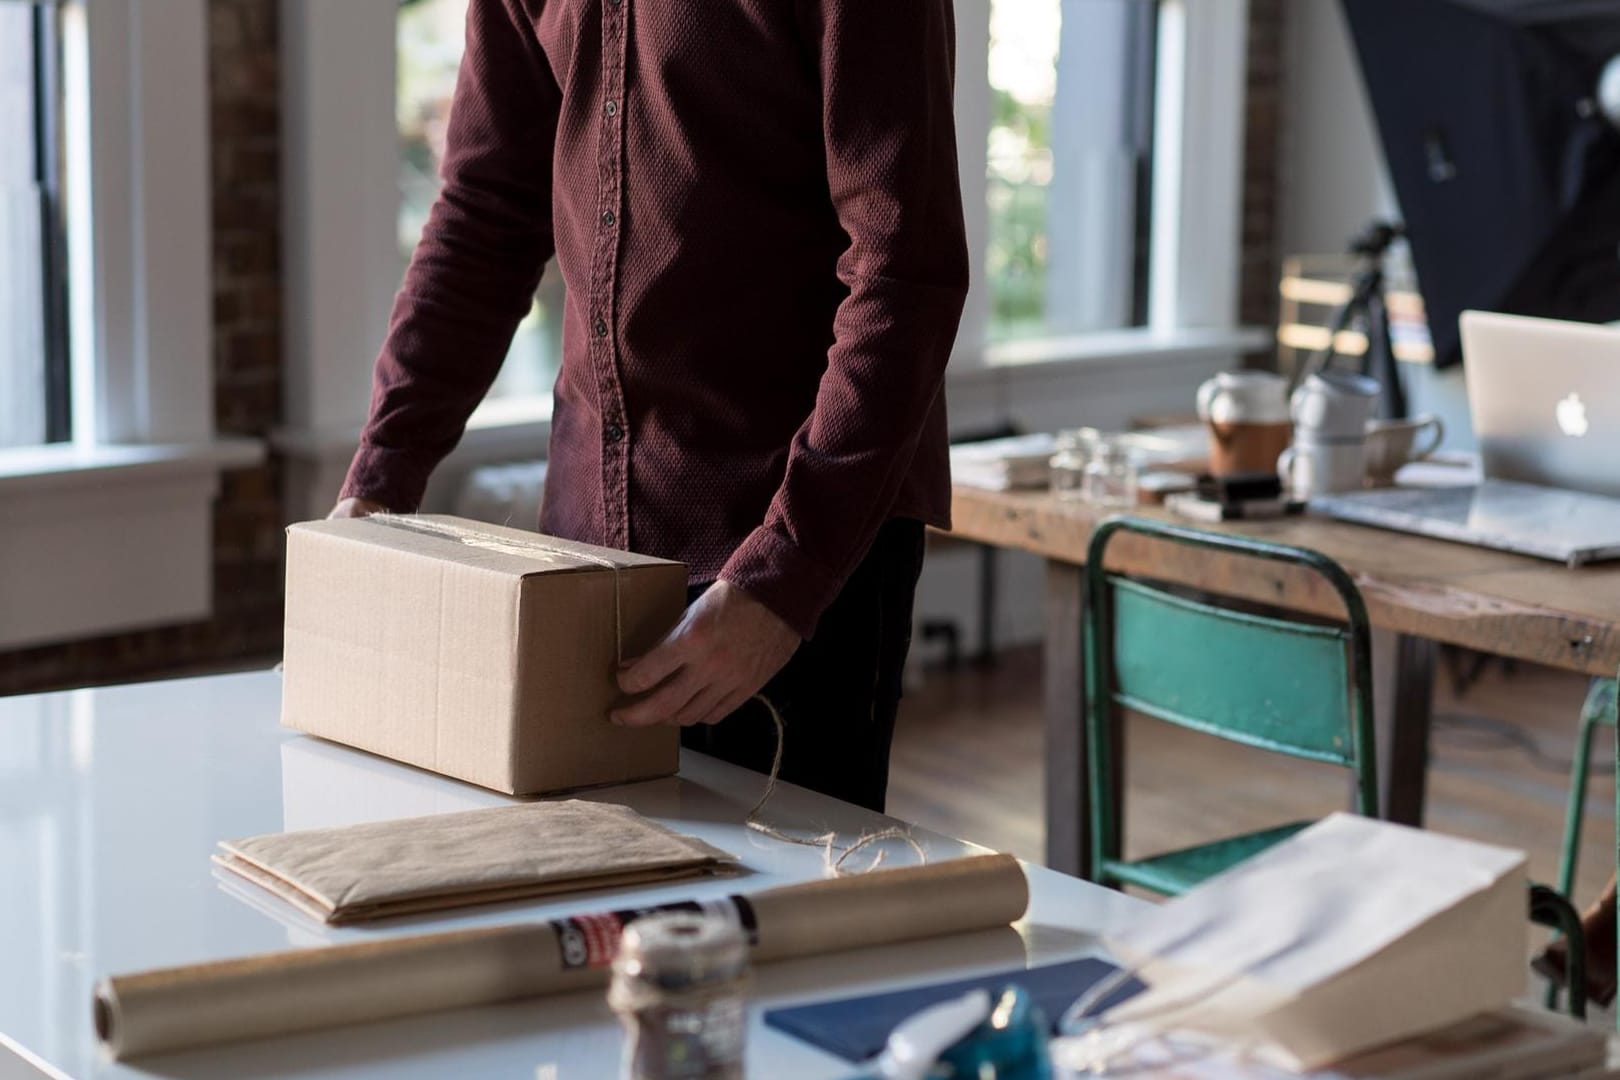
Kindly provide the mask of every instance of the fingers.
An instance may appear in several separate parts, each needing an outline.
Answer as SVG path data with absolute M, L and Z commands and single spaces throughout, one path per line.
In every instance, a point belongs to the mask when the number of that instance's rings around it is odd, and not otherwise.
M 620 671 L 618 681 L 621 690 L 628 694 L 640 694 L 651 690 L 667 679 L 681 667 L 686 657 L 686 649 L 682 635 L 682 627 L 678 627 L 664 641 Z
M 719 697 L 718 702 L 706 715 L 695 722 L 710 725 L 719 723 L 732 714 L 754 695 L 745 687 L 733 688 L 733 689 Z
M 673 723 L 686 727 L 702 723 L 712 723 L 716 721 L 710 719 L 725 696 L 725 689 L 715 686 L 709 686 L 701 690 L 684 705 L 671 719 Z
M 706 689 L 703 680 L 695 671 L 685 669 L 658 689 L 640 700 L 614 710 L 609 716 L 613 723 L 628 727 L 643 727 L 674 720 L 693 699 Z
M 372 500 L 356 497 L 349 497 L 339 501 L 328 515 L 329 519 L 353 518 L 364 517 L 386 512 L 386 508 Z

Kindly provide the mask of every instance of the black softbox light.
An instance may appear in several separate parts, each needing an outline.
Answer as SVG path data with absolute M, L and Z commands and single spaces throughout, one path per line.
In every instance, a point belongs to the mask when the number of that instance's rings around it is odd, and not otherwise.
M 1620 320 L 1620 135 L 1595 108 L 1593 97 L 1604 65 L 1620 51 L 1620 0 L 1343 0 L 1412 249 L 1439 365 L 1454 363 L 1460 355 L 1457 319 L 1469 307 L 1584 321 Z

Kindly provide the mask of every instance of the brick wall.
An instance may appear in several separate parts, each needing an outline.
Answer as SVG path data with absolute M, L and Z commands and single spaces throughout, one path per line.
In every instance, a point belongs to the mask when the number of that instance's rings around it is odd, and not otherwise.
M 262 436 L 278 425 L 280 414 L 279 139 L 276 0 L 210 0 L 211 149 L 214 282 L 214 355 L 216 423 L 220 432 Z M 209 622 L 0 654 L 0 694 L 58 687 L 122 681 L 237 664 L 280 653 L 282 517 L 279 468 L 274 464 L 224 474 L 214 515 L 215 583 L 214 618 Z
M 1288 0 L 1250 0 L 1242 223 L 1242 261 L 1240 295 L 1240 318 L 1243 324 L 1274 327 L 1277 322 L 1279 262 L 1277 227 L 1278 215 L 1278 181 L 1284 53 L 1284 20 Z M 1263 355 L 1274 356 L 1275 349 Z

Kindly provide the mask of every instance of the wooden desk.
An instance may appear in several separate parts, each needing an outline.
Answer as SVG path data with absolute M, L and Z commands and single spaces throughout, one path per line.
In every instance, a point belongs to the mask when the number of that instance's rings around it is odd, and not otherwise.
M 1380 776 L 1386 813 L 1395 821 L 1422 824 L 1436 642 L 1448 643 L 1591 675 L 1613 676 L 1620 667 L 1620 563 L 1575 570 L 1527 557 L 1310 517 L 1272 522 L 1234 523 L 1212 528 L 1317 550 L 1340 562 L 1361 587 L 1374 628 L 1384 631 L 1373 660 L 1382 688 L 1379 705 Z M 984 544 L 1033 552 L 1047 558 L 1045 711 L 1047 730 L 1047 863 L 1053 868 L 1075 873 L 1082 857 L 1083 705 L 1080 628 L 1084 556 L 1094 527 L 1106 514 L 1083 504 L 1057 501 L 1045 493 L 992 493 L 958 486 L 953 501 L 954 535 Z M 1330 617 L 1343 614 L 1333 593 L 1306 571 L 1121 535 L 1110 552 L 1120 568 L 1240 598 Z

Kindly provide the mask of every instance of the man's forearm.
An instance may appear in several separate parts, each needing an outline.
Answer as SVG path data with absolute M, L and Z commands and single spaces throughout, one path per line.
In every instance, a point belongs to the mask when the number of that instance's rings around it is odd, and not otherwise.
M 369 418 L 342 495 L 371 499 L 398 511 L 416 508 L 431 471 L 459 440 L 467 419 L 497 375 L 517 325 L 529 309 L 544 264 L 554 252 L 551 219 L 551 155 L 561 94 L 549 72 L 537 67 L 533 30 L 502 1 L 474 3 L 468 10 L 466 50 L 460 69 L 447 133 L 443 191 L 435 203 L 394 306 L 388 337 L 376 362 Z

